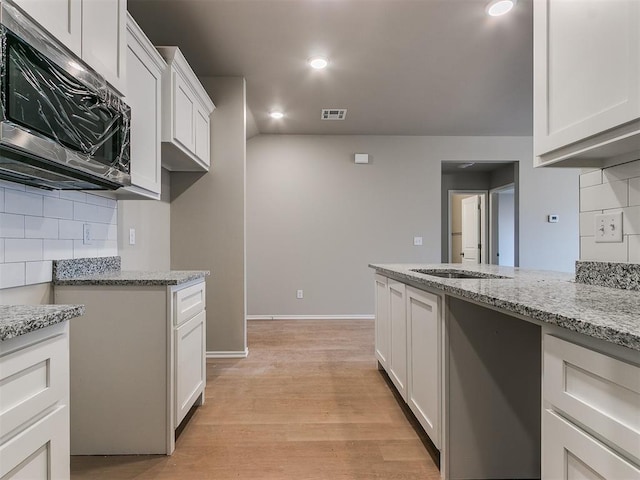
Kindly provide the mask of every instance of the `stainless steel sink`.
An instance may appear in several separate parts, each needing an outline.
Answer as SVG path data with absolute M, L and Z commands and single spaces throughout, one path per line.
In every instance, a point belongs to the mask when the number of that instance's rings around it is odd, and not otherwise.
M 452 269 L 411 269 L 412 272 L 443 278 L 460 279 L 508 279 L 509 277 L 499 275 Z

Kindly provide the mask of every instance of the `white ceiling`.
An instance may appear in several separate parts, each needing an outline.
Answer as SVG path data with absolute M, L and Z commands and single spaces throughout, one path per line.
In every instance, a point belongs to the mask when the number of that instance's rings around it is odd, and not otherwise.
M 245 76 L 247 84 L 247 103 L 260 133 L 321 134 L 453 135 L 532 135 L 532 0 L 521 0 L 509 15 L 492 19 L 484 13 L 485 0 L 128 0 L 129 10 L 155 45 L 178 45 L 198 76 Z M 323 107 L 349 109 L 345 121 L 321 121 L 320 112 Z M 311 55 L 327 55 L 332 63 L 325 71 L 314 71 L 305 64 Z M 273 109 L 283 109 L 287 117 L 276 122 L 267 115 Z

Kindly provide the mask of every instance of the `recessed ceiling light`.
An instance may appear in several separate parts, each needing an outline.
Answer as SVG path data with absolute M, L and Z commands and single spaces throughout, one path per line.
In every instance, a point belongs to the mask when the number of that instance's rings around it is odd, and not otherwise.
M 485 10 L 488 15 L 493 16 L 500 16 L 505 14 L 512 10 L 518 0 L 493 0 L 488 3 Z
M 309 59 L 308 60 L 308 64 L 313 68 L 319 70 L 323 69 L 327 67 L 329 62 L 327 58 L 318 56 L 319 57 L 313 57 Z
M 271 118 L 276 119 L 280 119 L 284 117 L 284 113 L 279 111 L 272 111 L 270 114 Z

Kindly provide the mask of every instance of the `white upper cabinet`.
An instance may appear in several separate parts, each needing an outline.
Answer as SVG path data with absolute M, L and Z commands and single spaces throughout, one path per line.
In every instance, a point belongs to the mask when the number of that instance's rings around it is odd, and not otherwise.
M 127 0 L 16 0 L 16 4 L 20 7 L 52 35 L 68 48 L 80 57 L 122 94 L 126 94 L 126 34 Z
M 126 0 L 82 0 L 82 58 L 99 73 L 104 76 L 109 83 L 122 93 L 126 94 L 126 49 L 127 42 L 126 38 L 127 4 Z
M 63 44 L 77 55 L 81 57 L 82 25 L 82 0 L 14 0 L 16 4 Z
M 135 198 L 144 197 L 159 200 L 161 192 L 161 83 L 166 64 L 153 45 L 129 14 L 127 20 L 127 94 L 126 102 L 131 108 L 130 154 L 131 162 L 131 186 L 117 191 L 119 198 Z
M 188 64 L 185 58 L 177 47 L 156 47 L 168 65 L 163 77 L 162 108 L 163 112 L 162 133 L 162 165 L 170 171 L 208 171 L 210 164 L 210 116 L 215 107 L 207 93 Z
M 618 0 L 614 2 L 598 0 L 535 0 L 534 5 L 534 165 L 577 166 L 605 166 L 639 158 L 640 154 L 640 3 L 636 0 Z

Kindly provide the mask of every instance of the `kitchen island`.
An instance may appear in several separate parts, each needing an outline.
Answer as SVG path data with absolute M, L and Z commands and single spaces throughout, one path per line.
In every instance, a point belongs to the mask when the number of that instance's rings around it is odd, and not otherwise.
M 370 265 L 376 272 L 376 357 L 440 453 L 442 478 L 571 478 L 577 472 L 596 472 L 604 478 L 640 478 L 640 437 L 637 432 L 640 415 L 640 292 L 575 283 L 572 274 L 483 265 L 454 264 L 416 265 Z M 441 278 L 414 270 L 460 273 L 464 270 L 483 278 Z
M 209 271 L 121 271 L 119 257 L 55 261 L 53 274 L 55 302 L 82 301 L 86 306 L 85 322 L 70 329 L 71 389 L 71 455 L 170 454 L 175 450 L 175 432 L 193 406 L 203 404 L 206 380 L 205 347 L 206 332 L 205 281 Z
M 84 305 L 0 305 L 0 478 L 69 479 L 69 365 L 68 320 L 84 314 Z

